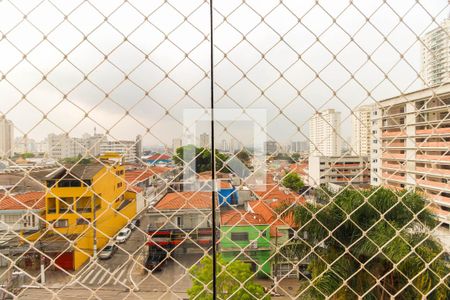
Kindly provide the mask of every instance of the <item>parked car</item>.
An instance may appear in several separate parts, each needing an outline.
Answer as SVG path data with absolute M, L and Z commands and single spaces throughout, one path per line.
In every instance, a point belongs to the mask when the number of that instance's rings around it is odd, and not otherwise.
M 116 238 L 116 242 L 118 243 L 122 243 L 126 242 L 129 237 L 130 237 L 131 233 L 131 229 L 127 228 L 123 228 L 118 234 Z
M 163 265 L 166 261 L 165 260 L 167 256 L 167 252 L 165 250 L 161 249 L 155 249 L 157 250 L 150 251 L 145 263 L 145 267 L 147 270 L 154 271 L 161 271 Z
M 136 219 L 132 220 L 128 227 L 132 230 L 136 230 L 135 229 L 140 227 L 140 219 Z
M 108 259 L 112 257 L 117 250 L 117 246 L 113 243 L 109 243 L 98 255 L 99 259 Z

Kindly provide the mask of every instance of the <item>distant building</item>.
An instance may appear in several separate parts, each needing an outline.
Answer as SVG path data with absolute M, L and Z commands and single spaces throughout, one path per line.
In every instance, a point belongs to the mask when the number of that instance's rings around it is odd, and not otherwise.
M 291 141 L 290 152 L 294 153 L 305 152 L 309 151 L 309 143 L 306 141 L 293 141 L 292 143 Z
M 450 46 L 449 38 L 450 30 L 450 19 L 445 19 L 439 26 L 421 37 L 421 65 L 420 74 L 426 86 L 435 86 L 450 80 L 450 54 L 449 50 Z
M 6 119 L 5 116 L 0 116 L 0 157 L 10 157 L 13 155 L 14 145 L 13 147 L 14 137 L 14 127 L 13 123 L 9 120 Z
M 139 145 L 136 141 L 124 140 L 116 140 L 114 141 L 103 141 L 100 146 L 100 153 L 101 155 L 109 153 L 119 153 L 122 158 L 123 162 L 130 163 L 137 161 L 137 153 L 139 153 Z
M 210 138 L 209 134 L 205 133 L 202 133 L 200 136 L 200 147 L 205 148 L 210 148 Z
M 341 125 L 341 112 L 336 112 L 333 108 L 316 113 L 309 122 L 309 128 L 310 148 L 309 146 L 310 155 L 315 156 L 339 156 L 342 152 L 342 141 L 340 129 Z
M 308 182 L 310 186 L 316 187 L 320 185 L 329 183 L 343 186 L 350 185 L 356 187 L 366 187 L 370 186 L 370 166 L 368 161 L 368 157 L 350 156 L 342 156 L 344 157 L 336 156 L 332 157 L 326 156 L 318 157 L 320 156 L 309 157 L 308 166 Z
M 136 138 L 136 161 L 137 159 L 138 163 L 143 155 L 142 135 L 141 137 L 141 135 L 137 135 Z
M 366 106 L 361 106 L 354 110 L 351 118 L 352 124 L 351 151 L 352 155 L 363 156 L 370 156 L 371 136 L 371 113 L 375 106 Z
M 178 148 L 182 147 L 182 139 L 180 138 L 174 138 L 172 141 L 172 149 L 174 153 Z
M 56 159 L 61 159 L 73 157 L 77 157 L 78 155 L 82 155 L 84 157 L 89 158 L 98 156 L 101 152 L 101 146 L 106 139 L 106 136 L 100 134 L 96 134 L 92 136 L 88 134 L 84 134 L 82 138 L 71 137 L 67 134 L 48 134 L 48 153 L 49 157 Z
M 227 140 L 223 139 L 221 145 L 220 150 L 224 151 L 225 152 L 229 151 L 229 148 Z
M 16 137 L 14 141 L 14 153 L 20 154 L 29 153 L 37 153 L 36 144 L 35 140 L 27 137 L 23 137 Z
M 267 155 L 273 154 L 273 153 L 277 152 L 278 148 L 278 145 L 276 141 L 268 141 L 264 142 L 264 153 Z

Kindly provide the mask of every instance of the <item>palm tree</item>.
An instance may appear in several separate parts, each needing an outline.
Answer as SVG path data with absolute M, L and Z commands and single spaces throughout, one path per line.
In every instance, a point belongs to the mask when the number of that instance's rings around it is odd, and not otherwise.
M 311 280 L 302 280 L 300 289 L 301 299 L 324 299 L 328 297 L 332 299 L 389 299 L 393 296 L 397 299 L 450 299 L 449 278 L 450 269 L 444 259 L 443 247 L 428 233 L 439 224 L 428 210 L 426 200 L 418 193 L 403 191 L 393 191 L 385 188 L 364 190 L 346 189 L 331 196 L 329 202 L 324 207 L 307 204 L 282 205 L 279 212 L 284 216 L 291 215 L 298 228 L 297 238 L 290 241 L 289 250 L 295 249 L 298 261 L 310 260 L 308 268 L 312 276 Z

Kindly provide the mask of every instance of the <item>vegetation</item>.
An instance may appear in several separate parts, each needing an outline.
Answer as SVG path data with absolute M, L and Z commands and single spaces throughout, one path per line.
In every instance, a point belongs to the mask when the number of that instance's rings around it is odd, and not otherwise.
M 282 180 L 282 185 L 290 189 L 295 192 L 299 193 L 304 186 L 304 185 L 303 181 L 297 173 L 288 173 Z
M 173 156 L 173 161 L 177 164 L 182 166 L 182 165 L 190 163 L 195 157 L 195 172 L 200 173 L 206 171 L 211 171 L 211 151 L 208 149 L 200 147 L 196 147 L 193 145 L 185 145 L 187 146 L 180 147 L 176 149 L 176 155 Z M 229 173 L 230 169 L 224 164 L 229 158 L 229 156 L 216 150 L 215 157 L 216 155 L 216 171 L 220 172 Z M 189 156 L 185 158 L 185 154 L 189 154 Z
M 89 164 L 93 162 L 93 159 L 84 157 L 80 154 L 79 155 L 75 157 L 65 158 L 60 161 L 63 164 Z
M 271 295 L 265 295 L 264 288 L 253 282 L 254 274 L 250 269 L 250 265 L 240 261 L 226 263 L 219 254 L 216 261 L 216 270 L 217 274 L 216 279 L 216 283 L 217 299 L 240 300 L 254 300 L 258 299 L 269 300 Z M 208 300 L 212 299 L 212 292 L 213 262 L 211 256 L 205 256 L 198 265 L 193 266 L 190 270 L 193 282 L 193 286 L 187 291 L 190 299 L 201 300 Z
M 249 165 L 251 162 L 251 156 L 249 152 L 247 150 L 243 149 L 244 150 L 239 151 L 236 156 L 238 159 L 242 161 L 245 165 Z
M 301 299 L 392 299 L 394 294 L 396 299 L 429 299 L 444 300 L 450 298 L 448 274 L 450 270 L 444 259 L 443 248 L 428 232 L 439 224 L 426 208 L 427 202 L 417 193 L 402 191 L 392 191 L 388 189 L 358 191 L 353 189 L 348 189 L 336 194 L 326 206 L 297 205 L 290 208 L 286 205 L 280 208 L 280 212 L 287 209 L 283 214 L 291 214 L 295 222 L 299 227 L 299 235 L 306 238 L 296 240 L 289 248 L 282 250 L 292 252 L 293 248 L 298 260 L 309 259 L 308 269 L 312 276 L 311 282 L 302 280 Z

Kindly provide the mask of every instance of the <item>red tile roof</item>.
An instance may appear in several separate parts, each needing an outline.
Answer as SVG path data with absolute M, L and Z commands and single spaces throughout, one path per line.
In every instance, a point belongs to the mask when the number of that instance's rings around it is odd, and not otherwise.
M 172 170 L 174 168 L 166 167 L 162 167 L 156 166 L 154 167 L 150 167 L 145 169 L 135 170 L 125 171 L 125 180 L 130 184 L 135 184 L 143 181 L 155 175 L 160 175 Z
M 210 209 L 212 206 L 211 192 L 181 192 L 179 193 L 169 193 L 164 196 L 155 206 L 156 209 L 161 210 L 167 210 L 190 209 Z
M 28 192 L 26 193 L 13 195 L 11 196 L 4 195 L 0 195 L 0 210 L 11 210 L 34 209 L 41 209 L 45 208 L 45 192 Z
M 129 185 L 128 190 L 132 192 L 139 193 L 143 192 L 144 189 L 138 186 L 130 186 Z
M 164 154 L 156 154 L 152 155 L 145 159 L 150 160 L 170 160 L 171 158 L 171 156 Z
M 245 211 L 246 210 L 237 210 L 231 209 L 233 210 L 228 210 L 220 213 L 221 221 L 221 225 L 226 225 L 230 226 L 237 225 L 263 225 L 268 224 L 267 222 L 261 215 Z

